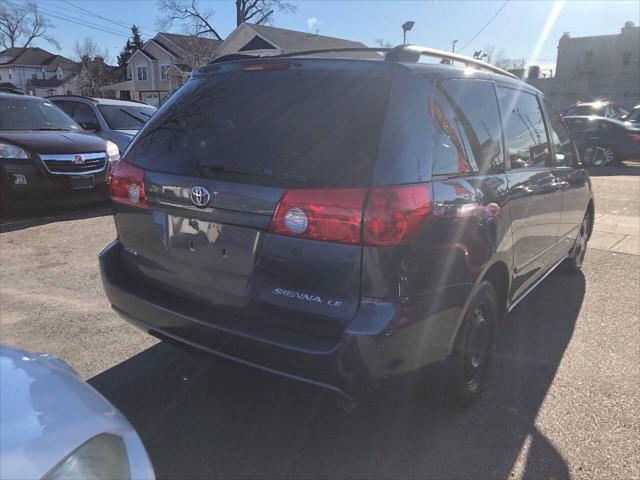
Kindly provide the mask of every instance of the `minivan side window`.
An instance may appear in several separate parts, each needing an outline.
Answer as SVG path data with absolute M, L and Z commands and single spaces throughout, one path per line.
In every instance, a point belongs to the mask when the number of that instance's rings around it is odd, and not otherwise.
M 571 166 L 575 165 L 576 158 L 576 154 L 573 143 L 563 120 L 561 116 L 545 101 L 549 119 L 549 129 L 552 142 L 555 148 L 555 166 Z
M 430 106 L 436 130 L 433 169 L 433 175 L 446 174 L 498 171 L 504 167 L 504 158 L 502 144 L 502 134 L 498 109 L 493 83 L 483 80 L 452 79 L 439 82 L 434 100 Z
M 507 151 L 509 156 L 511 169 L 526 168 L 538 168 L 551 165 L 550 151 L 542 113 L 536 96 L 527 92 L 504 87 L 498 87 L 498 94 L 504 127 Z
M 74 112 L 73 117 L 74 120 L 79 123 L 89 124 L 93 124 L 98 125 L 98 120 L 96 116 L 92 110 L 89 106 L 82 103 L 78 103 Z
M 73 118 L 73 115 L 76 104 L 76 102 L 68 101 L 55 101 L 57 102 L 53 102 L 56 106 L 60 108 L 68 115 Z

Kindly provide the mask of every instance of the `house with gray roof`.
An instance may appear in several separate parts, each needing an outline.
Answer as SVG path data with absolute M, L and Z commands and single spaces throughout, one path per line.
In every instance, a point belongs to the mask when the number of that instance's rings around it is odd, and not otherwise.
M 316 34 L 279 28 L 271 26 L 242 23 L 225 40 L 215 52 L 215 57 L 239 53 L 263 56 L 268 56 L 299 51 L 317 50 L 339 48 L 367 48 L 364 43 Z M 376 59 L 381 58 L 376 53 L 368 52 L 352 52 L 347 55 L 351 58 Z M 327 54 L 326 56 L 338 56 L 335 54 Z
M 56 93 L 64 93 L 65 84 L 78 73 L 79 69 L 75 62 L 63 56 L 52 53 L 37 47 L 30 47 L 24 48 L 12 47 L 0 52 L 0 83 L 9 83 L 20 89 L 33 93 L 43 94 L 35 91 L 34 82 L 40 87 L 40 82 L 46 84 L 46 88 L 54 88 Z
M 115 98 L 141 101 L 158 107 L 189 78 L 191 70 L 222 56 L 239 53 L 260 56 L 268 56 L 299 51 L 339 48 L 367 48 L 363 43 L 338 38 L 262 25 L 242 23 L 223 41 L 202 37 L 161 32 L 145 43 L 142 49 L 136 51 L 128 61 L 128 80 L 108 86 L 104 89 L 112 91 Z M 370 52 L 357 52 L 346 55 L 351 58 L 380 59 L 378 54 Z M 326 56 L 336 56 L 334 53 Z
M 213 56 L 215 51 L 222 41 L 209 38 L 160 32 L 148 41 L 129 58 L 127 69 L 127 80 L 109 86 L 104 89 L 111 91 L 116 98 L 141 101 L 156 106 L 161 104 L 186 81 L 192 69 L 207 63 Z

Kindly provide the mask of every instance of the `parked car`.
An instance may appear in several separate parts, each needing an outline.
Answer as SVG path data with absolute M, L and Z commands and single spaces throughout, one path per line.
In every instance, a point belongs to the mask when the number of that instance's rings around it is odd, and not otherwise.
M 57 105 L 85 129 L 93 132 L 99 136 L 116 144 L 120 152 L 123 153 L 133 137 L 146 122 L 155 112 L 158 108 L 139 102 L 100 98 L 94 98 L 72 95 L 47 97 L 50 101 Z
M 108 200 L 107 168 L 109 163 L 119 159 L 117 145 L 84 131 L 81 127 L 50 101 L 37 97 L 0 93 L 0 181 L 2 186 L 0 193 L 3 208 L 16 208 L 29 206 L 64 205 L 73 205 Z
M 609 101 L 595 101 L 591 102 L 578 102 L 565 110 L 562 116 L 590 116 L 592 115 L 610 118 L 619 119 L 628 113 L 628 111 L 615 102 Z
M 613 119 L 591 116 L 571 116 L 564 119 L 580 152 L 590 147 L 601 147 L 606 155 L 606 164 L 612 163 L 634 158 L 640 158 L 640 128 L 629 123 Z
M 296 57 L 220 62 L 194 70 L 191 80 L 145 125 L 113 172 L 111 184 L 118 238 L 99 255 L 104 289 L 115 311 L 134 324 L 160 338 L 195 346 L 218 356 L 332 390 L 351 400 L 360 399 L 392 379 L 401 379 L 430 365 L 446 365 L 454 398 L 464 404 L 476 399 L 486 384 L 496 332 L 503 317 L 560 264 L 573 271 L 581 268 L 594 219 L 594 200 L 588 173 L 579 165 L 577 151 L 560 116 L 550 108 L 539 91 L 498 68 L 482 64 L 490 72 L 417 62 L 416 47 L 398 47 L 380 61 Z
M 51 355 L 31 353 L 0 345 L 0 479 L 44 479 L 48 480 L 77 479 L 155 479 L 154 470 L 141 440 L 126 418 L 107 400 L 89 385 L 66 363 Z
M 636 105 L 629 113 L 620 119 L 635 126 L 639 126 L 640 124 L 640 105 Z

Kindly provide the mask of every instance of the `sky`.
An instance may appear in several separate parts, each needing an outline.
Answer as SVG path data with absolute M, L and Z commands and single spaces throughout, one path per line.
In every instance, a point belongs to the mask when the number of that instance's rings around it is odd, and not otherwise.
M 502 51 L 506 57 L 526 59 L 527 65 L 537 64 L 547 68 L 555 66 L 558 41 L 563 33 L 568 31 L 574 37 L 619 33 L 625 21 L 630 20 L 640 25 L 640 2 L 636 0 L 506 0 L 437 0 L 356 0 L 290 0 L 298 7 L 295 13 L 275 13 L 273 19 L 274 26 L 302 31 L 318 31 L 322 35 L 334 36 L 362 42 L 369 46 L 375 46 L 378 37 L 393 44 L 402 43 L 402 24 L 409 19 L 416 23 L 408 34 L 406 42 L 436 48 L 450 50 L 452 41 L 457 40 L 456 51 L 469 55 L 492 44 L 496 53 Z M 130 32 L 127 26 L 133 23 L 141 27 L 144 41 L 150 38 L 158 31 L 157 19 L 159 15 L 156 0 L 37 0 L 38 4 L 54 24 L 53 34 L 62 46 L 59 51 L 42 41 L 34 45 L 71 57 L 75 41 L 90 37 L 108 51 L 110 63 L 114 63 Z M 235 2 L 231 0 L 200 0 L 202 7 L 214 9 L 213 25 L 224 38 L 235 28 Z M 181 27 L 175 26 L 172 31 L 182 33 Z

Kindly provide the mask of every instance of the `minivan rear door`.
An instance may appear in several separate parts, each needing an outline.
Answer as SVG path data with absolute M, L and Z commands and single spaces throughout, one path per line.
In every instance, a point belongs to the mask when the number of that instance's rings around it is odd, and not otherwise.
M 330 337 L 338 337 L 359 306 L 360 292 L 361 245 L 295 238 L 267 232 L 280 200 L 288 189 L 342 189 L 367 188 L 371 183 L 391 80 L 390 68 L 382 62 L 353 62 L 322 60 L 290 60 L 284 61 L 233 62 L 208 66 L 178 91 L 146 124 L 124 155 L 124 161 L 144 170 L 148 210 L 121 205 L 114 215 L 128 268 L 144 282 L 176 296 L 196 301 L 262 322 L 272 322 L 289 329 Z

